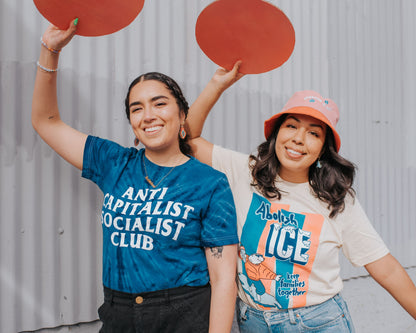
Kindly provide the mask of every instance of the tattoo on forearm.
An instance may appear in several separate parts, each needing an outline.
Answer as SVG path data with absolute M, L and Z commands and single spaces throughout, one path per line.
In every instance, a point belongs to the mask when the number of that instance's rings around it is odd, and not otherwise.
M 216 247 L 210 248 L 211 252 L 214 257 L 218 259 L 221 258 L 222 258 L 223 246 L 219 246 L 221 247 Z

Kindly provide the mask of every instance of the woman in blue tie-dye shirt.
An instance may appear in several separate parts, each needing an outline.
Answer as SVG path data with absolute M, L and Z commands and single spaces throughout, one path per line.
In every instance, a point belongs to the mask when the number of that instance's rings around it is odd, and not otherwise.
M 125 148 L 111 141 L 84 134 L 67 125 L 61 120 L 58 108 L 56 89 L 59 52 L 72 38 L 77 30 L 75 20 L 66 31 L 50 26 L 43 35 L 33 96 L 32 113 L 33 126 L 46 143 L 67 161 L 82 171 L 82 176 L 96 183 L 104 193 L 101 221 L 103 232 L 103 269 L 104 303 L 99 310 L 99 316 L 103 323 L 100 332 L 225 332 L 231 329 L 236 294 L 235 277 L 238 243 L 234 202 L 226 176 L 190 156 L 190 149 L 183 126 L 188 110 L 188 105 L 178 85 L 171 78 L 159 73 L 147 73 L 134 80 L 130 86 L 125 100 L 126 114 L 133 131 L 135 144 L 142 143 L 145 149 Z

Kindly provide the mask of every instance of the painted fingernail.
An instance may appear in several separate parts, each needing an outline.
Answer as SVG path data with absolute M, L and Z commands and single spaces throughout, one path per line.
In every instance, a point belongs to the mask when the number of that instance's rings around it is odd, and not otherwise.
M 74 21 L 74 25 L 77 26 L 78 22 L 79 19 L 77 17 Z

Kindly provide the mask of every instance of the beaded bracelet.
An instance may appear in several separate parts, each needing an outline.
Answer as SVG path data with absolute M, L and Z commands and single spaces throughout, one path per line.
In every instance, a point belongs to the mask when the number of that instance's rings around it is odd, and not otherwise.
M 49 73 L 57 72 L 59 70 L 57 69 L 50 69 L 45 67 L 41 65 L 40 64 L 38 60 L 37 62 L 37 66 L 42 70 Z
M 43 40 L 41 36 L 40 40 L 41 44 L 47 49 L 53 53 L 58 54 L 62 51 L 61 50 L 57 50 L 52 48 L 49 48 L 45 42 Z

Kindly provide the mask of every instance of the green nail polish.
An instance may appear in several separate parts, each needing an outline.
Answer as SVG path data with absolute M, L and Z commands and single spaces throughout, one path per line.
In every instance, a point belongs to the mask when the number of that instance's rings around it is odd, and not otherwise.
M 74 21 L 74 25 L 77 26 L 78 22 L 79 19 L 77 17 Z

